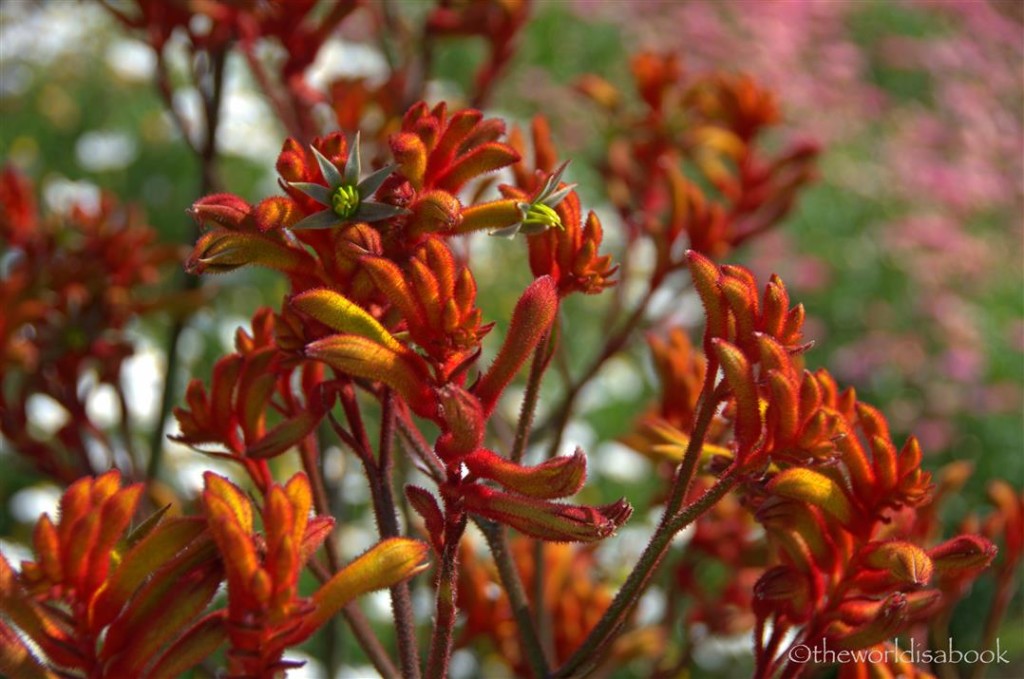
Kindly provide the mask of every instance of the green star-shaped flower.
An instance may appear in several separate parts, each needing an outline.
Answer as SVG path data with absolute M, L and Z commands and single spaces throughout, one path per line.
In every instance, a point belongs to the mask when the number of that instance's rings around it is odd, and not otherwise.
M 343 225 L 347 223 L 380 221 L 402 214 L 408 214 L 408 210 L 391 205 L 368 200 L 395 169 L 397 165 L 388 165 L 374 172 L 360 182 L 361 167 L 359 135 L 357 132 L 352 146 L 352 150 L 342 172 L 315 148 L 311 147 L 315 157 L 328 186 L 307 182 L 288 182 L 289 186 L 294 187 L 322 205 L 325 209 L 308 216 L 292 226 L 291 229 L 325 229 Z
M 551 228 L 564 228 L 559 215 L 554 209 L 575 188 L 577 184 L 570 184 L 560 189 L 556 190 L 569 161 L 565 161 L 554 173 L 549 176 L 530 202 L 521 202 L 517 204 L 522 216 L 522 220 L 506 227 L 491 231 L 489 235 L 506 237 L 511 239 L 518 234 L 531 235 L 543 232 Z

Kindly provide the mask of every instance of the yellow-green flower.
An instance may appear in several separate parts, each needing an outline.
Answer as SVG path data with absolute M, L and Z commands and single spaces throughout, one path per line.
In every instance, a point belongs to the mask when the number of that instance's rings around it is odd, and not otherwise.
M 543 232 L 551 228 L 564 228 L 560 217 L 554 208 L 574 190 L 576 184 L 570 184 L 558 189 L 563 174 L 568 164 L 567 160 L 553 173 L 549 176 L 530 202 L 520 202 L 516 204 L 523 218 L 514 224 L 491 231 L 490 235 L 511 238 L 518 234 L 531 235 Z
M 368 200 L 398 166 L 389 165 L 379 169 L 360 181 L 361 167 L 359 137 L 357 132 L 346 166 L 341 171 L 315 148 L 311 148 L 328 186 L 307 182 L 289 182 L 289 186 L 294 187 L 322 205 L 325 209 L 308 216 L 291 227 L 293 229 L 326 229 L 350 223 L 382 221 L 409 212 L 403 208 Z

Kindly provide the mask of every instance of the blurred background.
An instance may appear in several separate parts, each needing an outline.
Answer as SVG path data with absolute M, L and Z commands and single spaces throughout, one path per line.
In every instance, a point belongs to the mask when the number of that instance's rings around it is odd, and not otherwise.
M 614 251 L 616 222 L 592 165 L 603 157 L 601 130 L 592 109 L 571 87 L 580 76 L 592 71 L 630 92 L 628 58 L 638 48 L 677 51 L 688 71 L 746 71 L 778 94 L 785 121 L 769 144 L 807 137 L 823 145 L 819 176 L 782 227 L 730 256 L 761 274 L 778 273 L 809 312 L 810 367 L 825 366 L 888 416 L 897 441 L 912 433 L 920 437 L 929 470 L 953 460 L 969 460 L 976 470 L 962 492 L 944 506 L 950 528 L 983 503 L 985 481 L 998 477 L 1024 488 L 1024 8 L 1022 2 L 838 0 L 770 2 L 563 0 L 538 3 L 507 75 L 493 95 L 490 111 L 527 125 L 533 113 L 547 114 L 562 157 L 573 158 L 572 180 L 580 182 L 584 205 L 600 211 Z M 178 133 L 153 86 L 155 58 L 148 45 L 126 34 L 99 3 L 16 1 L 0 4 L 0 156 L 37 181 L 44 209 L 59 212 L 75 201 L 98 202 L 101 189 L 139 206 L 166 243 L 187 244 L 193 230 L 185 211 L 197 197 L 198 165 Z M 649 497 L 649 464 L 619 443 L 657 387 L 643 346 L 614 360 L 582 397 L 564 444 L 586 448 L 607 496 Z M 219 151 L 225 188 L 251 201 L 278 193 L 274 163 L 285 136 L 237 53 L 229 58 Z M 273 275 L 246 270 L 214 280 L 218 293 L 187 327 L 179 348 L 182 375 L 204 376 L 257 306 L 277 303 L 286 287 Z M 5 552 L 16 554 L 40 511 L 51 511 L 60 489 L 42 481 L 5 446 L 0 453 L 0 536 Z M 154 426 L 166 362 L 161 350 L 168 322 L 157 318 L 131 328 L 137 353 L 125 366 L 130 408 L 139 423 Z M 306 75 L 316 87 L 344 75 L 379 76 L 387 68 L 379 48 L 346 23 Z M 457 101 L 470 85 L 483 45 L 462 41 L 437 46 L 431 90 L 437 97 Z M 494 266 L 478 267 L 483 307 L 493 319 L 506 316 L 528 275 L 510 282 L 497 274 L 524 268 L 483 243 L 475 256 L 492 258 Z M 336 448 L 335 472 L 353 509 L 346 550 L 356 553 L 373 541 L 357 474 L 349 474 Z M 168 447 L 169 473 L 183 493 L 198 488 L 201 471 L 217 464 L 185 448 Z M 991 595 L 982 579 L 955 616 L 952 633 L 967 638 Z M 1019 658 L 1024 652 L 1024 613 L 1018 596 L 1000 640 Z M 30 406 L 33 425 L 43 434 L 59 428 L 64 412 L 42 398 Z M 585 324 L 587 300 L 572 300 L 573 342 L 585 348 L 602 330 Z M 199 116 L 199 94 L 180 88 L 173 105 L 185 120 Z M 693 312 L 692 299 L 656 300 L 676 321 Z M 99 389 L 89 402 L 98 419 L 113 406 Z M 397 12 L 422 13 L 424 2 L 393 2 Z M 183 50 L 171 71 L 187 69 Z

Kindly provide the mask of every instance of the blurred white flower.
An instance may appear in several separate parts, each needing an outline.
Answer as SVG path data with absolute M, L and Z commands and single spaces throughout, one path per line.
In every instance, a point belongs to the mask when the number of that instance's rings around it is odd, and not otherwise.
M 110 130 L 99 130 L 83 133 L 78 139 L 75 146 L 76 160 L 81 167 L 91 172 L 99 172 L 123 169 L 133 162 L 138 154 L 138 146 L 135 140 L 127 132 Z

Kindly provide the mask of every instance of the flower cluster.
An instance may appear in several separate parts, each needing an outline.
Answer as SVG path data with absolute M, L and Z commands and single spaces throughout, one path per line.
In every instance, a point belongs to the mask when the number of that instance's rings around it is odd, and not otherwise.
M 746 511 L 764 530 L 764 561 L 745 564 L 738 553 L 724 554 L 722 531 L 728 531 L 734 544 L 753 540 L 753 524 L 735 510 L 727 515 L 717 511 L 702 518 L 688 556 L 710 548 L 718 560 L 752 576 L 752 599 L 741 589 L 720 591 L 712 606 L 693 611 L 734 610 L 739 617 L 720 630 L 731 633 L 753 625 L 758 677 L 789 676 L 803 669 L 785 653 L 793 644 L 813 645 L 824 640 L 833 649 L 873 648 L 945 607 L 994 559 L 996 547 L 980 535 L 963 534 L 930 548 L 922 543 L 932 515 L 917 510 L 931 500 L 931 476 L 921 470 L 921 449 L 912 437 L 899 449 L 892 440 L 884 416 L 857 398 L 853 390 L 840 391 L 828 372 L 803 370 L 802 307 L 790 307 L 784 284 L 774 276 L 759 297 L 754 276 L 742 267 L 719 265 L 692 251 L 689 264 L 708 319 L 703 339 L 707 360 L 695 360 L 688 342 L 677 333 L 669 343 L 655 342 L 655 356 L 667 388 L 660 412 L 645 420 L 640 434 L 629 440 L 654 457 L 679 460 L 692 451 L 690 433 L 702 427 L 706 436 L 699 452 L 709 472 L 737 478 Z
M 613 203 L 632 230 L 651 236 L 657 251 L 656 279 L 683 265 L 677 241 L 685 235 L 689 248 L 718 259 L 733 248 L 777 224 L 792 208 L 796 194 L 812 179 L 817 147 L 811 142 L 797 142 L 774 157 L 757 148 L 765 131 L 779 122 L 779 107 L 773 95 L 747 76 L 717 74 L 688 77 L 676 55 L 642 52 L 632 58 L 631 66 L 641 109 L 626 105 L 627 97 L 598 75 L 586 75 L 577 86 L 605 112 L 615 133 L 601 168 Z M 709 183 L 713 193 L 701 188 Z M 695 181 L 691 170 L 701 178 Z
M 238 352 L 219 361 L 208 392 L 198 379 L 188 388 L 188 409 L 177 409 L 182 441 L 191 445 L 218 444 L 243 465 L 264 492 L 272 484 L 266 459 L 301 446 L 339 398 L 347 426 L 330 416 L 336 432 L 373 475 L 387 468 L 369 452 L 356 393 L 361 391 L 380 401 L 393 419 L 411 423 L 411 413 L 430 421 L 440 430 L 433 445 L 421 440 L 417 455 L 438 483 L 439 498 L 417 485 L 405 489 L 411 505 L 425 520 L 433 547 L 451 566 L 468 516 L 497 522 L 542 540 L 591 542 L 608 536 L 631 515 L 631 507 L 624 500 L 597 507 L 556 502 L 578 492 L 585 478 L 586 459 L 582 451 L 530 467 L 499 454 L 484 444 L 489 422 L 502 395 L 529 357 L 549 344 L 561 296 L 576 289 L 594 293 L 611 283 L 595 281 L 585 270 L 589 265 L 610 276 L 608 257 L 595 259 L 601 231 L 594 216 L 585 232 L 580 229 L 579 200 L 571 186 L 559 182 L 564 168 L 539 174 L 531 197 L 506 188 L 508 199 L 463 205 L 459 196 L 470 182 L 519 161 L 521 154 L 502 140 L 505 125 L 476 111 L 414 105 L 405 115 L 400 129 L 387 140 L 393 162 L 363 176 L 358 135 L 350 142 L 339 133 L 316 139 L 308 149 L 289 139 L 276 163 L 286 195 L 251 205 L 228 193 L 198 200 L 192 213 L 206 229 L 186 263 L 192 273 L 221 273 L 252 264 L 286 273 L 292 290 L 278 315 L 262 310 L 254 319 L 254 335 L 238 334 Z M 472 271 L 448 243 L 452 237 L 478 230 L 524 232 L 533 240 L 558 231 L 554 245 L 564 251 L 545 268 L 535 267 L 536 280 L 521 294 L 492 365 L 480 367 L 481 341 L 495 324 L 484 322 Z M 267 407 L 273 407 L 280 422 L 268 430 Z M 566 256 L 583 264 L 562 270 L 557 263 Z M 297 372 L 305 397 L 296 397 L 291 390 Z M 391 525 L 390 513 L 378 506 L 378 520 Z M 378 504 L 391 491 L 376 486 Z
M 525 469 L 483 447 L 486 424 L 504 390 L 553 326 L 562 279 L 542 273 L 520 298 L 494 363 L 467 389 L 467 373 L 476 366 L 481 341 L 493 324 L 483 324 L 472 273 L 446 243 L 449 237 L 475 230 L 530 226 L 536 237 L 555 231 L 579 234 L 579 204 L 571 185 L 558 188 L 561 170 L 549 175 L 532 201 L 509 199 L 463 207 L 456 195 L 469 181 L 519 160 L 519 153 L 500 140 L 504 125 L 469 109 L 449 114 L 443 103 L 430 110 L 423 103 L 410 109 L 399 132 L 388 141 L 396 162 L 361 178 L 359 153 L 339 134 L 316 140 L 308 152 L 289 139 L 277 163 L 287 197 L 267 199 L 253 207 L 228 194 L 199 200 L 192 211 L 208 228 L 188 260 L 192 272 L 222 272 L 253 263 L 288 273 L 293 293 L 276 321 L 261 314 L 260 327 L 276 326 L 274 336 L 265 328 L 252 350 L 218 364 L 209 399 L 198 381 L 190 388 L 190 411 L 181 411 L 183 442 L 218 442 L 244 458 L 262 458 L 282 452 L 310 432 L 330 406 L 323 398 L 301 408 L 286 403 L 277 409 L 289 418 L 269 432 L 262 431 L 262 409 L 276 382 L 280 398 L 287 399 L 290 372 L 303 358 L 305 392 L 326 379 L 310 372 L 316 366 L 332 368 L 335 381 L 360 383 L 379 395 L 392 390 L 413 413 L 432 421 L 442 430 L 431 454 L 445 470 L 444 501 L 550 540 L 591 540 L 606 536 L 630 515 L 625 502 L 596 508 L 560 505 L 549 500 L 574 494 L 582 484 L 586 459 L 580 455 Z M 549 208 L 575 205 L 573 226 L 532 223 L 534 204 Z M 413 491 L 431 523 L 441 512 L 421 492 Z M 475 482 L 476 478 L 498 482 L 511 494 Z M 236 441 L 240 424 L 245 441 Z
M 297 664 L 281 660 L 285 650 L 302 642 L 356 596 L 397 583 L 423 570 L 426 544 L 398 537 L 380 543 L 334 575 L 310 597 L 299 597 L 297 588 L 300 571 L 329 533 L 334 520 L 321 515 L 309 520 L 312 498 L 309 481 L 303 474 L 296 475 L 283 486 L 275 484 L 264 492 L 262 515 L 265 534 L 254 536 L 253 510 L 245 493 L 224 478 L 208 472 L 202 502 L 212 539 L 222 556 L 227 584 L 228 608 L 216 619 L 229 642 L 228 669 L 235 676 L 268 677 Z
M 305 639 L 358 595 L 400 582 L 422 570 L 426 544 L 400 537 L 379 543 L 327 580 L 311 597 L 298 596 L 298 576 L 334 524 L 330 517 L 309 518 L 312 497 L 308 479 L 300 473 L 283 486 L 274 484 L 263 496 L 263 534 L 256 533 L 249 497 L 227 479 L 207 472 L 202 500 L 203 516 L 166 518 L 167 506 L 128 531 L 143 492 L 142 483 L 121 488 L 121 475 L 115 470 L 95 478 L 83 478 L 70 485 L 60 500 L 60 519 L 55 523 L 44 513 L 32 535 L 37 560 L 21 563 L 20 573 L 0 554 L 0 638 L 5 639 L 0 654 L 0 667 L 16 676 L 51 676 L 47 670 L 91 676 L 175 677 L 195 666 L 227 641 L 228 667 L 233 676 L 269 677 L 295 664 L 282 661 L 283 651 Z M 207 612 L 223 580 L 227 581 L 228 607 Z
M 34 555 L 16 567 L 0 555 L 0 672 L 14 676 L 171 677 L 217 662 L 232 677 L 281 677 L 300 664 L 287 654 L 337 617 L 343 618 L 364 659 L 383 677 L 448 677 L 454 648 L 493 649 L 475 656 L 482 674 L 498 662 L 517 675 L 563 679 L 613 671 L 671 677 L 693 671 L 703 637 L 745 637 L 756 678 L 793 678 L 816 670 L 788 652 L 797 646 L 887 651 L 894 636 L 940 630 L 989 565 L 997 583 L 981 642 L 989 649 L 1010 604 L 1023 556 L 1024 499 L 1009 483 L 989 483 L 990 511 L 969 515 L 951 537 L 939 505 L 967 483 L 972 466 L 961 460 L 928 474 L 917 438 L 898 445 L 884 416 L 825 370 L 806 370 L 805 312 L 778 275 L 761 286 L 753 270 L 720 260 L 781 222 L 815 174 L 815 143 L 766 143 L 783 116 L 775 94 L 745 74 L 687 73 L 673 52 L 640 51 L 629 62 L 633 93 L 591 73 L 575 83 L 604 124 L 596 169 L 613 214 L 586 209 L 591 174 L 558 154 L 549 118 L 536 114 L 526 129 L 484 112 L 535 8 L 531 0 L 439 0 L 415 13 L 388 2 L 134 0 L 105 6 L 122 24 L 144 36 L 155 53 L 155 85 L 199 167 L 190 253 L 159 244 L 137 214 L 104 195 L 97 208 L 40 217 L 28 182 L 10 170 L 0 175 L 0 304 L 0 441 L 65 486 L 56 520 L 43 514 L 30 534 Z M 650 535 L 641 547 L 635 520 L 608 552 L 610 540 L 634 513 L 615 481 L 587 484 L 588 453 L 568 440 L 596 381 L 644 329 L 661 393 L 622 440 L 658 466 L 650 480 Z M 199 278 L 252 266 L 273 271 L 285 292 L 234 333 L 234 348 L 177 393 L 179 342 L 187 315 L 210 298 Z M 280 193 L 254 200 L 227 192 L 219 159 L 237 53 L 286 135 L 275 165 Z M 166 384 L 144 475 L 120 378 L 134 318 L 155 309 L 171 311 Z M 179 428 L 170 440 L 237 466 L 237 480 L 206 470 L 194 497 L 160 478 L 166 416 L 172 412 Z M 484 44 L 469 90 L 443 103 L 432 90 L 453 39 Z M 381 55 L 381 73 L 322 77 L 331 50 L 358 45 Z M 839 677 L 917 675 L 924 671 L 882 654 L 839 669 Z M 434 605 L 426 662 L 411 578 L 430 569 Z M 387 587 L 394 631 L 381 638 L 354 599 Z M 340 508 L 374 523 L 368 549 L 357 557 L 335 518 Z M 96 386 L 115 388 L 118 426 L 94 423 L 86 406 Z M 37 395 L 55 401 L 70 417 L 51 437 L 33 419 Z M 180 292 L 157 298 L 142 291 L 178 258 L 185 264 Z M 498 277 L 508 296 L 505 314 L 486 289 L 496 260 L 518 269 Z M 705 323 L 700 343 L 678 324 L 700 307 Z M 187 113 L 175 105 L 188 87 L 200 105 Z M 367 491 L 347 493 L 356 476 Z
M 0 303 L 5 311 L 0 319 L 0 383 L 0 433 L 41 472 L 66 484 L 104 469 L 86 455 L 87 440 L 98 443 L 109 465 L 134 466 L 133 443 L 128 435 L 114 441 L 90 417 L 86 409 L 89 396 L 102 385 L 112 387 L 120 402 L 122 420 L 128 416 L 121 381 L 122 364 L 135 352 L 125 328 L 137 316 L 162 309 L 184 314 L 201 299 L 195 293 L 160 297 L 146 288 L 158 282 L 176 256 L 176 248 L 156 243 L 156 234 L 145 222 L 137 209 L 119 206 L 111 195 L 103 195 L 95 208 L 76 202 L 65 213 L 41 215 L 36 207 L 32 183 L 9 167 L 0 176 L 0 234 L 7 256 L 0 284 Z M 27 405 L 33 396 L 48 396 L 69 416 L 54 438 L 42 439 L 30 421 Z
M 171 518 L 161 521 L 161 511 L 129 533 L 128 528 L 142 494 L 142 483 L 120 489 L 120 473 L 112 471 L 96 478 L 83 478 L 70 485 L 60 501 L 60 517 L 56 524 L 45 514 L 37 524 L 33 538 L 37 561 L 23 563 L 19 574 L 0 556 L 0 610 L 13 626 L 0 622 L 4 635 L 3 666 L 19 676 L 41 675 L 41 660 L 51 669 L 91 676 L 173 676 L 201 661 L 210 630 L 199 618 L 215 594 L 224 572 L 206 533 L 205 521 L 198 518 Z

